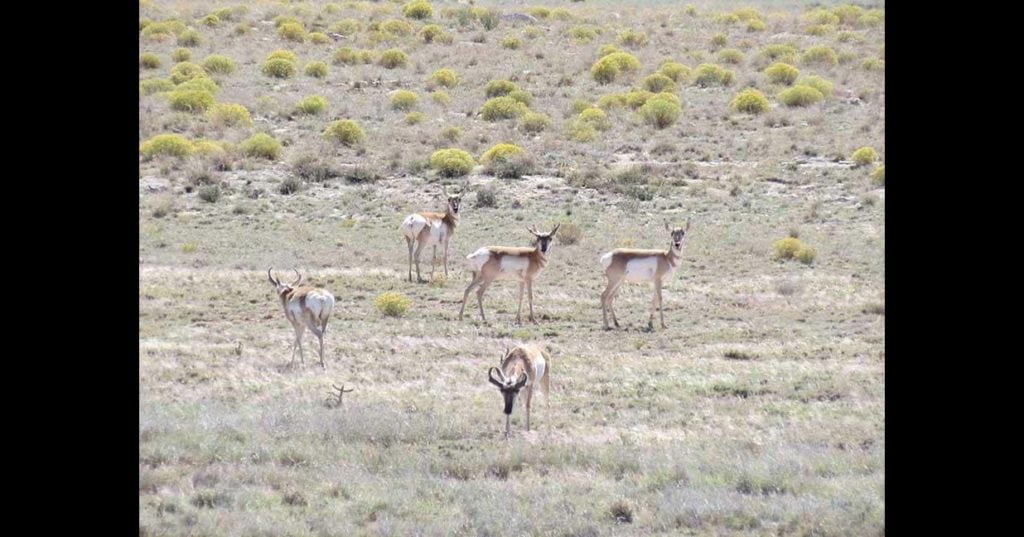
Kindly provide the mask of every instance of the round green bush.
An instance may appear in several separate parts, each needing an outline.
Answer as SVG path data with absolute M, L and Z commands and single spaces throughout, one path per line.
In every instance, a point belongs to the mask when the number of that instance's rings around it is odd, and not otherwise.
M 180 89 L 176 89 L 169 94 L 169 100 L 172 110 L 192 112 L 194 113 L 206 111 L 214 104 L 215 100 L 213 93 L 205 90 Z
M 567 35 L 574 41 L 581 44 L 591 43 L 597 36 L 597 32 L 592 28 L 584 26 L 578 26 L 571 28 L 567 31 Z
M 787 44 L 771 44 L 761 48 L 760 54 L 767 58 L 773 60 L 783 60 L 790 61 L 796 56 L 797 50 L 794 46 Z
M 529 8 L 528 13 L 532 16 L 538 18 L 536 19 L 544 20 L 548 19 L 551 15 L 551 11 L 549 8 L 541 6 L 536 6 Z
M 714 64 L 707 64 L 705 63 L 698 66 L 695 72 L 694 80 L 694 84 L 701 87 L 706 87 L 714 85 L 727 86 L 733 82 L 734 78 L 733 72 Z
M 539 28 L 535 26 L 529 26 L 524 28 L 522 32 L 523 36 L 527 38 L 532 40 L 544 35 L 544 31 Z
M 190 79 L 176 86 L 175 90 L 186 91 L 205 91 L 214 95 L 221 90 L 220 89 L 216 82 L 209 78 L 204 76 Z
M 682 64 L 675 62 L 667 61 L 662 64 L 657 72 L 669 78 L 674 82 L 684 83 L 689 79 L 691 72 L 690 68 Z
M 150 53 L 144 53 L 140 55 L 139 62 L 140 67 L 148 69 L 152 69 L 159 68 L 161 64 L 160 58 L 156 54 Z
M 231 59 L 222 55 L 213 54 L 206 57 L 202 62 L 202 66 L 205 71 L 209 73 L 228 74 L 232 73 L 235 70 L 236 66 L 235 62 Z
M 610 129 L 612 125 L 604 111 L 599 108 L 588 108 L 580 113 L 578 118 L 580 122 L 587 124 L 599 131 L 604 131 Z
M 491 80 L 485 86 L 485 96 L 489 98 L 504 96 L 520 88 L 514 83 L 506 80 Z
M 617 79 L 620 73 L 624 73 L 635 72 L 641 68 L 641 64 L 635 56 L 624 52 L 613 52 L 600 58 L 591 68 L 591 74 L 595 81 L 604 84 L 610 83 Z
M 628 93 L 624 96 L 626 105 L 632 110 L 636 110 L 643 106 L 649 99 L 655 95 L 654 93 L 646 90 L 641 90 L 637 91 L 633 91 Z
M 782 62 L 775 62 L 763 71 L 770 82 L 779 84 L 792 85 L 799 75 L 799 70 L 793 66 Z
M 184 25 L 179 21 L 164 21 L 162 22 L 151 22 L 143 27 L 140 35 L 150 41 L 166 41 L 185 29 Z
M 379 25 L 379 29 L 390 36 L 400 36 L 411 35 L 414 31 L 414 27 L 409 23 L 405 21 L 396 19 L 392 19 L 383 22 Z
M 462 135 L 461 129 L 455 126 L 448 126 L 441 131 L 440 136 L 444 139 L 449 141 L 453 143 L 457 141 Z
M 428 85 L 436 85 L 447 88 L 452 88 L 458 85 L 459 81 L 459 78 L 456 72 L 452 69 L 444 68 L 436 71 L 430 75 L 427 80 Z
M 178 34 L 177 44 L 184 47 L 187 46 L 191 47 L 198 46 L 202 40 L 200 34 L 194 29 L 190 28 Z
M 838 58 L 835 52 L 832 48 L 824 46 L 815 46 L 807 49 L 802 56 L 802 62 L 810 64 L 821 64 L 829 66 L 834 66 L 838 64 Z
M 329 31 L 345 36 L 351 36 L 361 31 L 362 27 L 361 23 L 357 20 L 349 18 L 341 20 L 333 24 L 329 27 Z
M 619 48 L 611 44 L 607 44 L 600 47 L 598 53 L 598 58 L 602 58 L 613 53 L 622 52 Z
M 885 67 L 885 61 L 877 58 L 869 58 L 862 61 L 861 67 L 866 70 L 873 71 L 884 71 Z
M 779 260 L 790 259 L 794 258 L 799 251 L 805 247 L 799 239 L 792 237 L 786 237 L 786 238 L 773 242 L 774 259 Z
M 281 150 L 281 146 L 279 142 L 268 134 L 262 133 L 257 133 L 244 141 L 240 144 L 240 148 L 243 154 L 250 157 L 263 158 L 271 160 L 275 160 L 279 157 Z
M 298 102 L 296 106 L 296 111 L 301 114 L 310 115 L 314 115 L 322 113 L 327 109 L 328 102 L 324 97 L 317 95 L 313 95 L 305 98 Z
M 408 64 L 409 58 L 401 49 L 389 49 L 382 53 L 379 61 L 380 65 L 387 69 L 394 69 L 400 67 L 404 67 Z
M 350 120 L 340 120 L 332 123 L 326 128 L 323 135 L 326 139 L 348 146 L 363 142 L 365 139 L 365 134 L 361 127 L 354 121 Z
M 752 20 L 748 22 L 747 28 L 746 28 L 748 32 L 760 32 L 766 30 L 766 25 L 763 21 L 759 20 Z
M 289 78 L 297 72 L 297 66 L 291 61 L 280 58 L 273 58 L 265 61 L 261 68 L 262 73 L 267 76 L 277 78 Z
M 391 93 L 390 102 L 392 109 L 396 110 L 407 111 L 411 110 L 417 106 L 419 99 L 417 94 L 411 91 L 405 90 L 397 90 Z
M 656 129 L 663 129 L 675 123 L 682 112 L 678 97 L 674 95 L 666 93 L 659 93 L 648 99 L 646 103 L 640 107 L 639 112 L 640 116 L 649 124 L 653 125 Z
M 713 49 L 721 48 L 726 45 L 728 40 L 725 34 L 720 33 L 715 35 L 711 38 L 710 43 Z
M 639 47 L 645 45 L 647 42 L 647 36 L 642 32 L 636 31 L 631 29 L 627 29 L 618 35 L 618 42 L 623 45 L 633 47 Z
M 361 63 L 358 52 L 348 47 L 341 47 L 335 51 L 332 57 L 333 63 L 337 65 L 351 65 Z
M 286 22 L 278 27 L 278 35 L 283 39 L 301 43 L 305 41 L 307 32 L 303 25 L 298 22 Z
M 457 177 L 467 175 L 472 169 L 475 163 L 471 155 L 466 151 L 459 149 L 450 148 L 436 151 L 432 154 L 429 160 L 430 167 L 446 177 Z M 449 134 L 446 138 L 456 137 Z M 453 127 L 448 127 L 451 129 L 458 129 Z
M 804 264 L 812 264 L 817 254 L 817 250 L 809 246 L 805 246 L 797 251 L 793 257 Z
M 328 68 L 327 64 L 321 61 L 312 61 L 307 63 L 304 70 L 305 75 L 316 78 L 325 78 L 328 73 Z
M 408 3 L 403 7 L 403 15 L 408 18 L 420 20 L 432 18 L 433 14 L 433 9 L 431 4 L 425 0 L 415 0 Z
M 506 36 L 501 40 L 500 45 L 504 48 L 512 50 L 516 50 L 521 48 L 521 41 L 518 37 L 512 36 Z
M 731 64 L 739 64 L 743 62 L 744 56 L 740 50 L 733 48 L 726 48 L 718 52 L 718 60 L 721 62 Z
M 378 296 L 374 302 L 375 306 L 383 315 L 391 317 L 400 317 L 405 315 L 412 303 L 411 299 L 397 292 L 385 292 Z
M 578 121 L 575 121 L 568 124 L 566 128 L 566 132 L 567 138 L 573 141 L 585 143 L 593 141 L 598 138 L 598 131 L 589 125 Z
M 453 42 L 453 37 L 442 29 L 439 25 L 434 24 L 424 25 L 419 32 L 418 37 L 423 43 L 442 43 L 447 44 Z
M 770 103 L 763 93 L 753 88 L 747 88 L 736 95 L 730 103 L 730 108 L 737 111 L 752 114 L 761 114 L 770 110 Z
M 432 101 L 439 105 L 444 106 L 448 106 L 451 102 L 451 98 L 447 92 L 441 91 L 435 91 L 431 93 L 431 97 Z
M 170 78 L 173 83 L 178 84 L 197 78 L 207 77 L 207 74 L 203 68 L 196 64 L 189 62 L 182 62 L 172 67 L 170 74 Z
M 673 80 L 667 76 L 657 73 L 646 76 L 643 80 L 642 83 L 643 88 L 654 93 L 665 91 L 672 92 L 676 92 L 676 86 Z
M 533 112 L 527 112 L 519 119 L 519 128 L 525 132 L 532 133 L 538 133 L 543 131 L 550 127 L 552 123 L 549 117 L 545 114 Z
M 814 87 L 802 85 L 796 85 L 783 91 L 778 94 L 778 100 L 787 106 L 792 107 L 797 107 L 808 106 L 824 99 L 824 95 Z
M 414 125 L 418 124 L 422 122 L 426 119 L 426 115 L 421 112 L 415 111 L 407 114 L 404 119 L 406 124 L 410 125 Z
M 811 26 L 806 29 L 806 34 L 814 36 L 821 36 L 830 34 L 836 31 L 834 25 L 823 24 L 821 25 L 815 25 Z
M 481 109 L 482 118 L 487 121 L 494 121 L 517 118 L 527 112 L 528 108 L 523 104 L 508 96 L 502 96 L 493 98 L 486 101 Z
M 805 13 L 802 17 L 807 24 L 824 24 L 837 25 L 840 21 L 839 17 L 833 13 L 827 10 L 819 8 Z
M 850 4 L 844 4 L 832 8 L 832 12 L 838 19 L 841 24 L 854 25 L 858 23 L 860 19 L 864 14 L 863 8 L 859 6 Z
M 875 162 L 878 158 L 877 152 L 871 147 L 866 146 L 860 148 L 853 152 L 851 158 L 855 164 L 856 167 L 865 166 Z
M 296 54 L 290 50 L 278 49 L 273 52 L 267 56 L 266 60 L 281 59 L 294 63 L 298 63 L 298 58 Z
M 506 161 L 516 156 L 525 155 L 525 151 L 521 148 L 513 144 L 505 143 L 499 143 L 494 146 L 483 154 L 480 159 L 481 163 L 491 163 L 497 161 Z
M 178 157 L 182 157 L 190 155 L 194 150 L 192 142 L 180 135 L 176 134 L 163 134 L 157 135 L 142 143 L 139 149 L 145 159 L 150 159 L 158 155 L 164 155 Z
M 180 47 L 171 52 L 171 59 L 176 62 L 188 62 L 191 58 L 192 54 L 190 50 L 186 48 L 180 48 Z
M 532 104 L 533 97 L 528 91 L 522 90 L 517 89 L 508 93 L 506 96 L 528 107 Z
M 174 89 L 175 85 L 169 79 L 159 78 L 142 79 L 139 84 L 140 92 L 143 95 L 150 95 L 156 93 L 170 91 Z
M 572 13 L 568 10 L 564 8 L 556 8 L 550 11 L 551 18 L 564 21 L 573 19 Z M 576 1 L 580 0 L 573 0 Z
M 625 93 L 612 93 L 600 97 L 596 105 L 597 107 L 605 110 L 620 109 L 628 106 Z
M 218 27 L 221 23 L 220 17 L 215 14 L 209 14 L 201 19 L 200 22 L 202 24 L 209 27 Z
M 276 16 L 273 20 L 275 28 L 280 28 L 282 25 L 290 23 L 297 24 L 301 24 L 300 20 L 294 16 L 283 14 Z
M 884 164 L 878 166 L 870 176 L 872 184 L 876 186 L 885 186 L 885 168 Z
M 812 76 L 802 77 L 797 81 L 798 84 L 812 87 L 818 90 L 826 99 L 832 95 L 834 86 L 833 83 L 817 75 L 810 75 Z
M 308 35 L 308 37 L 311 43 L 316 44 L 327 44 L 331 42 L 331 39 L 325 33 L 321 32 L 313 32 Z
M 252 121 L 250 113 L 247 108 L 240 104 L 224 103 L 220 103 L 213 106 L 207 113 L 207 117 L 214 122 L 226 126 L 248 126 L 252 125 Z

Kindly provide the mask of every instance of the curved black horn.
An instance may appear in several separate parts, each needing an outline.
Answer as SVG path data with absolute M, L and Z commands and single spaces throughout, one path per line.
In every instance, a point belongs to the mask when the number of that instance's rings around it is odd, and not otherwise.
M 549 236 L 554 236 L 560 226 L 560 223 L 558 223 L 549 234 Z
M 504 384 L 499 380 L 495 378 L 493 374 L 496 369 L 500 373 L 499 368 L 491 367 L 488 373 L 489 381 L 496 386 L 500 388 L 504 388 Z
M 303 277 L 299 271 L 293 268 L 293 270 L 296 274 L 297 275 L 297 279 L 291 284 L 289 284 L 293 287 L 294 287 L 298 285 L 302 282 L 303 278 Z
M 272 271 L 272 267 L 268 267 L 268 278 L 270 282 L 271 283 L 276 286 L 276 285 L 280 285 L 279 281 L 275 280 L 271 273 Z
M 522 379 L 517 382 L 514 386 L 515 389 L 519 389 L 523 387 L 527 381 L 528 379 L 528 375 L 524 374 Z
M 534 227 L 530 226 L 528 227 L 527 228 L 528 232 L 535 235 L 540 235 L 532 228 Z

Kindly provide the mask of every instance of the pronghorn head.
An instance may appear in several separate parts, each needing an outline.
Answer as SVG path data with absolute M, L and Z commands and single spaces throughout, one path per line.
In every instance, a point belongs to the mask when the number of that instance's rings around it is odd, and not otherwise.
M 529 232 L 536 237 L 536 246 L 540 249 L 540 253 L 547 254 L 551 242 L 553 241 L 555 234 L 560 226 L 558 223 L 550 233 L 540 233 L 536 231 L 531 227 L 527 228 Z
M 685 233 L 690 229 L 690 220 L 688 217 L 685 227 L 679 227 L 673 228 L 665 221 L 665 226 L 666 230 L 670 231 L 672 236 L 672 248 L 677 251 L 681 251 Z
M 506 377 L 502 369 L 495 367 L 491 367 L 488 374 L 490 382 L 499 388 L 504 399 L 504 414 L 509 415 L 512 413 L 513 405 L 515 398 L 518 394 L 519 390 L 523 388 L 528 380 L 528 376 L 524 373 L 519 379 L 518 377 L 510 378 Z M 509 354 L 506 350 L 505 357 Z M 494 375 L 496 371 L 498 376 Z
M 446 186 L 443 186 L 443 194 L 447 197 L 448 201 L 448 208 L 451 213 L 455 215 L 458 214 L 461 201 L 461 193 L 455 194 L 448 194 L 447 191 Z
M 268 268 L 268 278 L 271 284 L 275 286 L 275 289 L 278 295 L 281 295 L 292 290 L 294 288 L 302 283 L 303 277 L 297 270 L 293 269 L 297 275 L 297 279 L 290 284 L 282 283 L 279 278 L 275 278 L 272 274 L 272 268 Z

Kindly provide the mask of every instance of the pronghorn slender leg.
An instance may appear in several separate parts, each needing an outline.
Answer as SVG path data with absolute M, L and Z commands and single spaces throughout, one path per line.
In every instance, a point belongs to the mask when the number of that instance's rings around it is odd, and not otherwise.
M 448 251 L 449 241 L 446 236 L 444 243 L 444 263 L 445 277 L 447 280 L 448 274 Z
M 412 283 L 412 277 L 413 255 L 413 239 L 406 237 L 407 244 L 408 248 L 409 260 L 409 264 L 408 281 Z
M 654 281 L 654 290 L 652 300 L 651 309 L 648 326 L 649 330 L 653 330 L 653 322 L 655 314 L 656 309 L 658 305 L 658 301 L 659 289 L 660 286 L 658 281 Z
M 318 327 L 317 327 L 315 322 L 311 319 L 308 327 L 311 332 L 318 338 L 320 346 L 319 348 L 320 354 L 320 359 L 322 368 L 325 368 L 325 365 L 323 357 L 323 331 Z
M 478 290 L 477 289 L 478 304 L 482 320 L 486 323 L 486 320 L 482 303 L 482 298 L 487 289 L 491 283 L 490 281 L 482 281 Z
M 528 433 L 530 430 L 530 416 L 532 393 L 532 385 L 531 389 L 526 392 L 525 397 L 526 419 L 526 427 Z
M 661 328 L 666 329 L 667 327 L 664 321 L 663 305 L 662 294 L 662 284 L 659 280 L 656 284 L 656 291 L 658 304 L 658 308 L 660 317 Z
M 433 253 L 432 258 L 431 269 L 430 280 L 433 281 L 434 279 L 434 273 L 436 265 L 437 249 L 436 243 L 433 247 Z
M 517 311 L 517 315 L 516 320 L 517 324 L 521 323 L 521 314 L 522 304 L 524 293 L 524 289 L 526 285 L 525 281 L 521 281 L 519 285 L 518 306 Z
M 420 261 L 422 248 L 424 247 L 424 243 L 421 239 L 418 244 L 414 253 L 416 269 L 417 277 L 417 282 L 423 283 L 425 280 L 422 279 L 420 272 Z
M 508 439 L 510 432 L 510 415 L 506 415 L 506 425 L 505 438 Z
M 613 285 L 615 286 L 611 289 L 607 303 L 615 328 L 619 328 L 620 326 L 617 320 L 617 317 L 614 310 L 614 303 L 617 297 L 617 294 L 619 291 L 623 282 L 623 279 L 621 279 Z
M 529 308 L 530 310 L 529 315 L 529 319 L 532 323 L 537 324 L 534 316 L 533 305 L 532 279 L 527 280 L 527 281 L 527 286 L 529 302 Z
M 482 273 L 474 273 L 474 278 L 466 289 L 464 293 L 464 297 L 460 309 L 459 319 L 462 320 L 464 312 L 465 305 L 469 294 L 473 288 L 481 283 L 482 279 Z
M 610 330 L 610 326 L 608 324 L 608 319 L 607 310 L 609 309 L 612 293 L 615 288 L 616 282 L 609 278 L 605 289 L 601 295 L 601 304 L 604 327 L 606 330 Z
M 301 323 L 296 323 L 295 328 L 296 336 L 295 345 L 298 349 L 300 357 L 301 362 L 304 366 L 304 353 L 302 345 L 302 341 L 304 336 L 305 328 Z M 293 355 L 292 364 L 294 361 L 294 350 Z

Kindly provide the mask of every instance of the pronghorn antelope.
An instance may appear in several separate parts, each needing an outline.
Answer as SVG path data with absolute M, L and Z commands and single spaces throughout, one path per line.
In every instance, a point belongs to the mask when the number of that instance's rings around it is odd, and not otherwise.
M 488 373 L 489 381 L 499 388 L 504 398 L 504 413 L 506 417 L 506 426 L 505 437 L 509 436 L 511 415 L 514 401 L 520 390 L 525 387 L 526 429 L 530 431 L 530 417 L 531 401 L 535 385 L 539 382 L 547 403 L 549 394 L 549 385 L 550 355 L 543 349 L 535 345 L 521 345 L 511 350 L 506 349 L 502 359 L 500 368 L 491 367 Z
M 443 245 L 443 249 L 445 276 L 448 277 L 448 252 L 449 242 L 458 224 L 461 194 L 448 195 L 445 187 L 444 193 L 448 199 L 445 213 L 429 212 L 422 212 L 411 214 L 404 219 L 400 227 L 406 239 L 409 253 L 409 267 L 408 280 L 412 282 L 412 270 L 413 260 L 415 256 L 416 273 L 418 282 L 424 282 L 420 275 L 420 256 L 422 249 L 426 246 L 433 246 L 433 253 L 431 267 L 431 279 L 433 279 L 434 270 L 437 254 L 437 245 Z M 412 248 L 416 242 L 415 254 Z
M 533 307 L 533 281 L 546 264 L 549 247 L 560 224 L 549 233 L 540 233 L 531 228 L 526 229 L 536 237 L 535 247 L 482 247 L 466 257 L 475 276 L 465 291 L 459 317 L 461 321 L 469 293 L 474 287 L 479 286 L 477 291 L 478 303 L 482 319 L 486 322 L 482 302 L 482 298 L 487 289 L 495 279 L 512 278 L 520 279 L 518 305 L 516 323 L 521 322 L 521 307 L 525 287 L 529 297 L 529 320 L 535 323 Z
M 334 296 L 327 290 L 310 286 L 299 286 L 303 279 L 300 273 L 296 270 L 297 279 L 292 284 L 285 284 L 272 276 L 272 269 L 268 267 L 268 277 L 280 299 L 286 316 L 295 331 L 295 339 L 292 349 L 292 362 L 293 364 L 296 347 L 304 364 L 304 357 L 302 339 L 307 328 L 318 338 L 320 346 L 319 351 L 321 367 L 325 368 L 323 352 L 323 339 L 327 324 L 335 302 Z
M 656 306 L 660 315 L 661 327 L 666 329 L 662 305 L 662 287 L 666 279 L 674 273 L 680 261 L 684 235 L 689 229 L 691 220 L 687 219 L 685 228 L 670 228 L 666 221 L 665 228 L 671 232 L 671 244 L 668 250 L 615 249 L 601 256 L 600 260 L 605 269 L 605 274 L 608 280 L 607 286 L 601 295 L 602 312 L 605 329 L 610 329 L 607 315 L 610 310 L 615 327 L 619 327 L 613 306 L 616 295 L 621 285 L 626 281 L 653 282 L 655 291 L 652 304 L 648 327 L 652 329 Z

